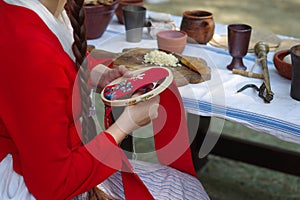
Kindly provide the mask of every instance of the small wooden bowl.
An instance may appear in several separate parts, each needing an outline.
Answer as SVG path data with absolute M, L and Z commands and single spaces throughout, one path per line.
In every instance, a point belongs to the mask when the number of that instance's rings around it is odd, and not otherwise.
M 157 33 L 157 40 L 158 48 L 164 50 L 175 53 L 177 53 L 181 54 L 183 51 L 186 45 L 187 41 L 187 33 L 183 31 L 173 30 L 165 30 Z
M 290 54 L 290 51 L 288 50 L 281 50 L 283 51 L 279 51 L 274 54 L 273 60 L 275 67 L 281 76 L 285 77 L 286 78 L 291 80 L 292 74 L 292 64 L 288 63 L 284 61 L 283 62 L 284 57 Z

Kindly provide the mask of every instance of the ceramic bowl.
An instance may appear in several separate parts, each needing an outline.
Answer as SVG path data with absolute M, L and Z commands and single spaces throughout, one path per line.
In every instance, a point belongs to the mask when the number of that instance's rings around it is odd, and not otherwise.
M 175 30 L 165 30 L 157 33 L 157 40 L 158 48 L 162 50 L 168 51 L 181 54 L 183 51 L 186 45 L 187 41 L 187 33 L 183 31 Z
M 290 51 L 288 50 L 283 50 L 276 52 L 274 55 L 273 60 L 275 67 L 280 75 L 288 79 L 291 79 L 292 75 L 292 64 L 289 63 L 284 61 L 285 56 L 289 55 L 290 53 Z
M 87 39 L 94 39 L 99 38 L 102 36 L 106 29 L 109 23 L 112 19 L 117 8 L 119 4 L 120 0 L 116 0 L 110 5 L 85 5 L 84 8 L 86 16 L 85 20 Z

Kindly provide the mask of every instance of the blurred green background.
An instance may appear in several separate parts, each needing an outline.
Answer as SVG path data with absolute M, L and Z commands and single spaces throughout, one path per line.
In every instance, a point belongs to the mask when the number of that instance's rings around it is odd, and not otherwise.
M 296 37 L 300 38 L 300 31 L 299 26 L 300 14 L 299 10 L 300 6 L 300 0 L 149 0 L 149 2 L 154 1 L 158 2 L 161 1 L 166 1 L 166 3 L 156 4 L 151 4 L 144 0 L 146 8 L 150 10 L 168 13 L 175 15 L 181 16 L 185 10 L 193 10 L 197 9 L 209 11 L 213 13 L 215 22 L 224 24 L 237 23 L 246 23 L 251 25 L 255 29 L 263 28 L 278 34 Z

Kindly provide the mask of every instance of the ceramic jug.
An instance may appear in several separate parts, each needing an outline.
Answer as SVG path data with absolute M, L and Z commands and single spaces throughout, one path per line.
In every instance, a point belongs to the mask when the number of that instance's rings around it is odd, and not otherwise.
M 199 10 L 193 10 L 189 11 L 185 11 L 183 14 L 182 21 L 181 20 L 180 30 L 184 31 L 188 34 L 189 40 L 188 38 L 188 42 L 203 44 L 205 44 L 209 42 L 212 38 L 214 33 L 215 25 L 212 13 L 207 11 Z

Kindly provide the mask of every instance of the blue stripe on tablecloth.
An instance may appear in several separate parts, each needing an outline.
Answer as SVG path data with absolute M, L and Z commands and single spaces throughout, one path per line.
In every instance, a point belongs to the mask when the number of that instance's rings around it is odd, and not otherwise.
M 122 32 L 112 30 L 108 29 L 107 28 L 106 32 L 116 34 L 121 34 Z M 125 34 L 124 32 L 123 34 Z
M 194 100 L 186 98 L 183 98 L 183 102 L 186 109 L 189 109 L 193 111 L 204 113 L 206 113 L 210 115 L 214 114 L 218 116 L 222 116 L 226 117 L 233 118 L 247 122 L 248 122 L 256 126 L 260 126 L 260 127 L 269 129 L 276 130 L 283 133 L 290 134 L 295 136 L 300 137 L 300 126 L 287 122 L 282 120 L 259 114 L 247 111 L 245 111 L 233 108 L 215 105 L 202 101 L 198 100 Z

